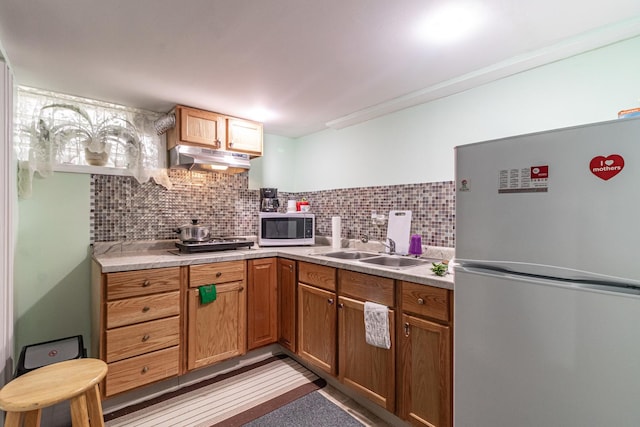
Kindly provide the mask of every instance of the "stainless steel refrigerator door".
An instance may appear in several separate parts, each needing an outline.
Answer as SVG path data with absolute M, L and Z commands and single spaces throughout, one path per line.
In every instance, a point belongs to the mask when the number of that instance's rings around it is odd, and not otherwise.
M 454 298 L 455 309 L 454 358 L 454 422 L 456 427 L 541 426 L 583 427 L 588 426 L 640 426 L 640 296 L 579 288 L 566 283 L 456 268 Z
M 478 260 L 536 274 L 574 278 L 591 278 L 591 273 L 600 275 L 604 279 L 611 278 L 640 284 L 640 269 L 637 265 L 636 254 L 640 241 L 640 119 L 626 119 L 456 147 L 456 259 L 461 261 Z

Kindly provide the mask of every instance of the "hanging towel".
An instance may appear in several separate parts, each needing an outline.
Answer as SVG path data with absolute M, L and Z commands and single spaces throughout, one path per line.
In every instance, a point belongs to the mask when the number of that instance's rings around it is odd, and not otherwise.
M 364 317 L 366 341 L 370 345 L 386 349 L 390 349 L 391 345 L 389 331 L 388 310 L 387 306 L 371 302 L 365 302 L 364 311 Z
M 217 297 L 216 284 L 209 284 L 211 285 L 206 285 L 198 287 L 199 291 L 200 301 L 202 304 L 206 304 L 215 301 Z

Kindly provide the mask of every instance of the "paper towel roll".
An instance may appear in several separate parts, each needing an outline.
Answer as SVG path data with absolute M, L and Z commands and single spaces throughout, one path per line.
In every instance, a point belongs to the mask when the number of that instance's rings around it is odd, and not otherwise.
M 335 216 L 333 217 L 332 218 L 332 248 L 337 249 L 341 248 L 341 219 L 339 216 Z

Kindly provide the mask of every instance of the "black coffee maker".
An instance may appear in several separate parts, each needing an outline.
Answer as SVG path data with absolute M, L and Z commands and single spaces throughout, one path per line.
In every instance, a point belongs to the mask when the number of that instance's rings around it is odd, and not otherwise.
M 260 210 L 263 212 L 277 212 L 279 206 L 279 201 L 277 198 L 277 188 L 260 188 Z

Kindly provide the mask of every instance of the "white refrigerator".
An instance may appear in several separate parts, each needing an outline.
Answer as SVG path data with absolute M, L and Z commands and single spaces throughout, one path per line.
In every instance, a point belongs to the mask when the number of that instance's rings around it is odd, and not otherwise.
M 456 255 L 454 301 L 454 426 L 461 427 L 640 426 L 640 119 L 624 119 L 460 146 L 456 148 Z

